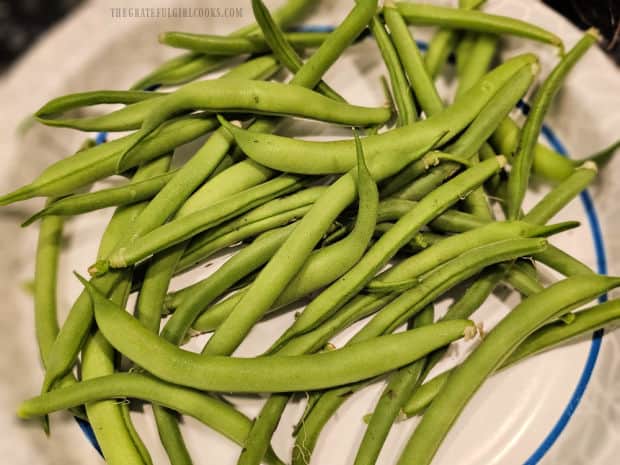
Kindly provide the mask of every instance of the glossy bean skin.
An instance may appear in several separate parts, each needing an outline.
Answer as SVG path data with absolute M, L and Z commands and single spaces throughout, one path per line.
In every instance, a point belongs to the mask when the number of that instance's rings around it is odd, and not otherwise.
M 258 53 L 268 52 L 270 49 L 264 37 L 256 35 L 238 37 L 222 36 L 206 34 L 198 34 L 182 32 L 165 32 L 159 35 L 159 42 L 173 47 L 185 49 L 212 55 L 234 56 L 247 53 L 253 54 Z M 315 48 L 321 45 L 329 33 L 315 32 L 292 32 L 285 35 L 286 40 L 294 47 L 298 49 L 309 48 Z
M 328 214 L 329 210 L 321 205 L 329 202 L 336 214 L 340 212 L 339 203 L 332 197 L 328 196 L 331 190 L 340 186 L 348 187 L 348 181 L 354 177 L 352 172 L 350 177 L 342 177 L 327 189 L 297 226 L 258 276 L 232 312 L 205 346 L 204 353 L 230 355 L 256 322 L 276 301 L 289 284 L 302 269 L 317 242 L 335 218 Z M 371 239 L 375 224 L 378 199 L 377 188 L 365 160 L 359 137 L 354 132 L 357 151 L 356 181 L 353 185 L 353 192 L 357 191 L 364 213 L 358 216 L 358 226 L 350 236 L 339 243 L 330 246 L 330 250 L 345 251 L 345 256 L 340 260 L 344 266 L 337 267 L 342 273 L 351 267 L 362 255 Z M 290 243 L 300 253 L 291 253 L 286 247 Z M 345 201 L 349 200 L 347 194 L 338 196 Z M 268 292 L 261 280 L 268 282 Z M 309 228 L 304 227 L 306 222 L 311 223 Z M 281 263 L 274 257 L 283 257 Z M 347 254 L 354 260 L 346 260 Z
M 471 50 L 469 54 L 468 59 L 459 76 L 459 82 L 457 90 L 456 98 L 458 98 L 464 93 L 481 78 L 486 74 L 496 53 L 499 39 L 498 35 L 490 34 L 481 34 L 476 36 Z
M 23 418 L 29 418 L 93 401 L 127 397 L 147 400 L 193 417 L 241 446 L 250 427 L 250 420 L 227 403 L 191 389 L 185 388 L 145 375 L 134 373 L 117 373 L 103 377 L 78 383 L 69 388 L 62 388 L 24 402 L 18 410 L 18 415 Z M 273 455 L 269 454 L 268 463 L 280 463 Z
M 117 173 L 116 166 L 124 150 L 136 141 L 136 135 L 132 134 L 116 140 L 84 150 L 57 162 L 48 167 L 31 183 L 18 189 L 13 192 L 0 197 L 0 205 L 6 205 L 15 202 L 41 196 L 57 197 L 73 193 L 76 189 Z M 210 131 L 217 126 L 216 120 L 211 118 L 191 117 L 185 117 L 173 121 L 165 125 L 158 133 L 148 137 L 135 148 L 137 155 L 128 169 L 137 166 L 142 163 L 162 156 L 178 146 L 193 140 Z
M 529 183 L 531 169 L 533 164 L 534 150 L 542 125 L 544 117 L 555 95 L 569 72 L 577 62 L 598 39 L 597 33 L 592 30 L 585 34 L 581 40 L 565 55 L 557 66 L 552 71 L 536 94 L 532 107 L 522 131 L 518 147 L 512 162 L 513 168 L 508 179 L 507 190 L 507 214 L 510 219 L 519 216 L 522 202 Z
M 334 351 L 320 354 L 303 356 L 267 356 L 256 358 L 235 358 L 220 356 L 207 356 L 184 351 L 147 330 L 134 318 L 108 300 L 86 280 L 82 280 L 93 300 L 97 322 L 101 331 L 111 344 L 138 364 L 161 379 L 201 390 L 221 392 L 285 392 L 313 390 L 345 384 L 372 377 L 408 363 L 451 341 L 462 337 L 465 331 L 474 327 L 471 321 L 453 321 L 404 333 L 387 336 Z
M 424 63 L 428 73 L 434 81 L 445 66 L 451 53 L 456 47 L 458 43 L 460 35 L 455 29 L 440 28 L 433 36 L 429 44 L 428 50 L 424 57 Z
M 620 284 L 620 279 L 598 276 L 581 276 L 566 279 L 552 285 L 540 293 L 526 299 L 510 313 L 486 336 L 484 340 L 460 366 L 450 374 L 449 380 L 431 404 L 407 445 L 399 460 L 399 464 L 429 464 L 450 428 L 468 401 L 484 381 L 529 335 L 548 321 L 567 313 L 573 306 L 582 304 Z
M 514 35 L 551 44 L 563 49 L 562 40 L 554 34 L 537 26 L 513 18 L 490 14 L 470 9 L 457 9 L 426 4 L 417 4 L 397 1 L 396 5 L 403 16 L 410 24 L 425 25 L 433 25 L 478 32 L 500 34 Z
M 404 216 L 385 234 L 373 246 L 357 265 L 313 300 L 299 316 L 283 337 L 290 337 L 308 331 L 329 316 L 371 280 L 375 273 L 391 259 L 398 250 L 413 238 L 422 226 L 426 224 L 458 200 L 459 196 L 480 184 L 490 176 L 502 168 L 504 162 L 502 158 L 484 162 L 468 170 L 437 189 L 418 204 Z
M 370 163 L 376 157 L 383 155 L 406 157 L 405 164 L 416 160 L 411 154 L 416 152 L 419 147 L 441 137 L 439 145 L 464 129 L 478 114 L 490 99 L 520 70 L 525 67 L 531 68 L 537 60 L 531 55 L 522 55 L 506 62 L 492 71 L 456 103 L 438 114 L 425 120 L 381 134 L 367 137 L 362 140 L 364 152 Z M 354 143 L 350 140 L 323 142 L 307 141 L 265 134 L 254 134 L 233 126 L 226 126 L 232 133 L 237 143 L 250 158 L 268 167 L 286 172 L 308 174 L 325 174 L 346 172 L 354 166 L 355 160 Z

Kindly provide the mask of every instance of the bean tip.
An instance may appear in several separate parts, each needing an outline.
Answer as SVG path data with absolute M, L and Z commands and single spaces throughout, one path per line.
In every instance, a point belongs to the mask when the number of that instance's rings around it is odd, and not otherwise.
M 88 268 L 88 272 L 90 276 L 95 277 L 101 276 L 106 273 L 109 269 L 109 262 L 106 260 L 99 260 Z
M 595 27 L 591 27 L 584 33 L 592 37 L 597 41 L 595 42 L 600 42 L 603 40 L 600 31 Z
M 580 167 L 580 169 L 585 169 L 593 171 L 596 173 L 598 173 L 598 166 L 596 162 L 592 160 L 587 160 L 587 161 L 583 163 Z
M 496 160 L 500 168 L 504 168 L 508 163 L 507 157 L 503 155 L 498 155 L 496 158 Z
M 392 0 L 384 0 L 383 4 L 383 8 L 396 8 L 396 3 Z

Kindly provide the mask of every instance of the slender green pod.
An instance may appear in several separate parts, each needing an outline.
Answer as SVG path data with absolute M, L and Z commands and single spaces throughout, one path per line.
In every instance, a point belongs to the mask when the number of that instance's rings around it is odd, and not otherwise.
M 451 53 L 456 48 L 460 36 L 457 30 L 445 28 L 440 28 L 433 36 L 429 44 L 428 49 L 424 57 L 425 68 L 432 79 L 435 80 L 446 64 Z
M 131 89 L 144 89 L 159 86 L 173 86 L 183 84 L 226 65 L 229 61 L 226 57 L 205 55 L 201 53 L 190 52 L 169 60 L 134 84 Z M 305 14 L 315 3 L 310 0 L 289 0 L 284 5 L 274 12 L 274 20 L 283 27 L 294 22 Z M 256 24 L 250 24 L 239 29 L 230 34 L 229 37 L 240 37 L 259 34 L 260 30 Z
M 522 220 L 535 224 L 545 224 L 590 184 L 595 179 L 598 172 L 597 165 L 591 161 L 587 161 L 577 169 L 571 175 L 554 188 L 524 216 Z
M 591 28 L 583 37 L 562 59 L 545 80 L 542 86 L 537 92 L 530 112 L 523 129 L 517 150 L 513 158 L 512 166 L 507 185 L 507 214 L 509 218 L 514 219 L 519 215 L 523 199 L 528 186 L 534 157 L 534 148 L 538 138 L 544 117 L 554 97 L 560 88 L 566 76 L 576 63 L 599 38 L 598 32 Z
M 398 116 L 398 126 L 404 126 L 413 123 L 418 117 L 417 111 L 414 104 L 413 96 L 398 55 L 381 19 L 376 15 L 370 22 L 369 28 L 376 41 L 384 62 L 387 68 L 395 104 Z
M 475 36 L 474 42 L 463 67 L 459 73 L 459 78 L 456 96 L 457 99 L 468 90 L 486 74 L 497 51 L 499 37 L 494 34 L 480 34 Z
M 362 288 L 394 255 L 400 248 L 410 241 L 422 227 L 458 200 L 460 196 L 481 184 L 489 177 L 501 169 L 506 160 L 499 156 L 498 159 L 485 161 L 467 170 L 463 173 L 437 189 L 431 194 L 421 201 L 376 242 L 357 265 L 313 300 L 299 316 L 281 339 L 284 340 L 307 331 L 323 321 Z
M 494 95 L 512 79 L 517 72 L 526 67 L 531 76 L 536 59 L 533 55 L 525 54 L 509 60 L 492 71 L 457 102 L 440 113 L 434 116 L 416 123 L 381 134 L 365 137 L 362 141 L 364 152 L 370 164 L 374 158 L 383 156 L 391 161 L 392 157 L 399 157 L 405 165 L 417 159 L 412 153 L 423 155 L 418 149 L 431 141 L 441 137 L 437 145 L 449 140 L 464 129 L 480 112 Z M 349 140 L 322 142 L 293 139 L 269 134 L 256 134 L 224 123 L 246 155 L 261 164 L 281 171 L 306 174 L 325 174 L 346 172 L 355 165 L 355 150 L 353 141 Z
M 562 52 L 563 46 L 561 39 L 549 31 L 529 23 L 513 18 L 485 13 L 471 9 L 457 9 L 426 4 L 403 2 L 396 2 L 397 6 L 405 20 L 411 24 L 439 26 L 477 32 L 498 34 L 513 35 L 557 46 Z
M 174 47 L 212 55 L 236 56 L 243 54 L 254 54 L 267 52 L 271 49 L 264 37 L 256 35 L 240 36 L 235 37 L 206 34 L 199 34 L 171 31 L 162 33 L 158 37 L 160 43 Z M 316 48 L 322 44 L 329 33 L 317 32 L 291 32 L 285 34 L 285 38 L 294 49 Z
M 86 403 L 100 400 L 133 398 L 146 400 L 196 418 L 209 427 L 238 444 L 243 445 L 251 424 L 250 420 L 227 403 L 199 392 L 138 373 L 117 373 L 95 379 L 81 382 L 69 387 L 60 388 L 51 392 L 24 402 L 18 409 L 18 415 L 22 418 L 30 418 Z M 266 463 L 281 464 L 271 452 L 265 457 Z
M 94 264 L 90 272 L 96 274 L 107 271 L 108 267 L 117 268 L 122 268 L 132 265 L 154 253 L 176 244 L 180 243 L 207 229 L 215 226 L 278 196 L 299 189 L 304 183 L 298 176 L 282 175 L 273 180 L 229 197 L 206 208 L 167 223 L 142 236 L 131 248 L 125 247 L 119 247 L 105 261 Z
M 429 464 L 447 433 L 468 401 L 474 394 L 484 381 L 528 336 L 547 322 L 564 314 L 574 308 L 620 285 L 620 279 L 591 275 L 569 278 L 552 285 L 540 293 L 526 299 L 511 312 L 487 335 L 483 341 L 458 368 L 451 373 L 448 381 L 429 407 L 405 448 L 398 463 L 412 465 Z
M 87 193 L 73 195 L 55 200 L 24 222 L 21 226 L 27 226 L 41 218 L 53 215 L 60 216 L 73 216 L 113 206 L 121 206 L 148 200 L 158 193 L 176 173 L 176 169 L 141 181 L 132 181 L 124 185 Z
M 345 348 L 313 355 L 291 356 L 266 356 L 255 358 L 236 358 L 221 356 L 205 356 L 182 350 L 147 330 L 134 318 L 105 298 L 94 286 L 81 278 L 93 300 L 97 322 L 102 333 L 115 348 L 141 366 L 161 379 L 201 390 L 221 392 L 288 392 L 321 389 L 350 383 L 373 377 L 412 362 L 433 350 L 461 337 L 475 326 L 469 321 L 451 321 L 352 345 Z
M 6 205 L 15 202 L 41 196 L 57 197 L 73 193 L 76 189 L 117 173 L 116 166 L 124 150 L 136 141 L 136 134 L 131 135 L 84 150 L 57 162 L 48 167 L 31 183 L 18 189 L 13 192 L 0 197 L 0 205 Z M 214 118 L 195 117 L 191 116 L 177 119 L 168 123 L 157 132 L 143 140 L 135 149 L 138 156 L 133 161 L 131 168 L 139 165 L 144 162 L 158 158 L 179 146 L 197 138 L 216 127 L 217 122 Z
M 326 211 L 321 208 L 321 203 L 330 202 L 338 208 L 338 202 L 334 202 L 327 194 L 343 180 L 348 181 L 349 177 L 343 177 L 325 191 L 280 248 L 274 257 L 281 255 L 286 258 L 281 262 L 274 258 L 268 263 L 228 317 L 220 326 L 205 347 L 205 354 L 231 354 L 258 319 L 269 309 L 299 272 L 303 270 L 303 266 L 320 237 L 335 218 L 325 215 Z M 355 264 L 365 251 L 374 231 L 378 199 L 377 187 L 366 165 L 360 139 L 354 132 L 357 151 L 357 189 L 361 207 L 366 211 L 358 216 L 357 227 L 350 236 L 339 243 L 329 247 L 330 250 L 344 251 L 345 256 L 340 259 L 342 263 L 337 268 L 341 274 Z M 305 233 L 309 230 L 303 227 L 305 222 L 312 218 L 313 212 L 317 217 L 317 224 L 310 223 L 315 233 L 312 237 Z M 292 254 L 287 248 L 287 244 L 293 244 L 300 254 Z M 257 300 L 255 294 L 259 294 L 261 300 Z M 348 200 L 347 196 L 341 196 L 344 200 Z M 263 281 L 267 282 L 266 289 Z M 326 220 L 330 221 L 325 225 Z
M 383 15 L 390 32 L 390 36 L 398 53 L 401 63 L 405 70 L 417 101 L 427 117 L 439 113 L 443 108 L 443 103 L 436 89 L 432 79 L 425 67 L 423 58 L 399 11 L 395 6 L 393 2 L 384 2 Z

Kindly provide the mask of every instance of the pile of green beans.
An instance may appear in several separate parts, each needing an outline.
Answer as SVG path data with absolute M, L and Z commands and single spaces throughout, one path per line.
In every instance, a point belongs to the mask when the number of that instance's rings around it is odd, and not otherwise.
M 560 37 L 528 22 L 482 12 L 483 0 L 462 0 L 456 9 L 408 2 L 356 0 L 346 18 L 330 32 L 289 31 L 314 2 L 290 0 L 272 14 L 261 0 L 250 1 L 256 22 L 227 36 L 174 32 L 160 34 L 160 43 L 189 51 L 161 65 L 128 90 L 100 90 L 63 95 L 46 103 L 33 115 L 42 124 L 82 131 L 131 132 L 100 145 L 89 144 L 46 168 L 30 183 L 0 197 L 0 206 L 44 196 L 47 202 L 21 226 L 39 225 L 34 284 L 35 333 L 44 374 L 40 394 L 23 402 L 16 411 L 21 418 L 43 417 L 43 428 L 49 430 L 48 414 L 65 409 L 89 422 L 109 465 L 151 465 L 151 458 L 129 416 L 129 400 L 152 403 L 159 436 L 171 465 L 193 464 L 177 415 L 190 415 L 239 446 L 238 465 L 284 464 L 270 444 L 293 393 L 306 393 L 307 406 L 294 432 L 293 465 L 309 465 L 324 426 L 352 393 L 387 379 L 385 390 L 373 408 L 354 459 L 356 465 L 375 464 L 395 421 L 419 414 L 422 418 L 397 463 L 428 465 L 462 410 L 487 377 L 529 356 L 620 319 L 620 299 L 582 309 L 583 305 L 620 285 L 620 278 L 597 275 L 585 264 L 551 244 L 550 237 L 581 226 L 577 221 L 553 222 L 553 218 L 599 176 L 599 168 L 612 157 L 618 142 L 578 164 L 537 143 L 544 117 L 568 73 L 599 37 L 590 30 L 566 54 Z M 84 288 L 63 322 L 58 319 L 57 289 L 63 225 L 72 217 L 116 207 L 89 268 L 75 273 Z M 360 106 L 329 85 L 328 71 L 353 43 L 368 33 L 389 77 L 382 80 L 389 105 Z M 537 92 L 522 130 L 508 115 L 536 81 L 540 68 L 537 56 L 529 52 L 495 64 L 502 36 L 515 36 L 559 49 L 558 62 Z M 259 322 L 287 311 L 304 299 L 308 302 L 284 331 L 271 334 L 264 352 L 241 358 L 234 354 Z M 351 137 L 321 142 L 277 134 L 279 121 L 300 118 L 353 127 Z M 523 300 L 483 338 L 476 313 L 501 282 L 517 291 Z M 429 380 L 427 376 L 452 343 L 463 338 L 482 340 L 459 365 Z M 439 94 L 434 82 L 455 54 L 456 97 L 452 101 Z M 259 414 L 253 420 L 236 409 L 236 397 L 252 393 L 269 394 Z M 527 212 L 523 202 L 534 176 L 551 184 L 547 194 Z M 417 46 L 411 24 L 439 27 L 425 56 Z M 177 147 L 204 136 L 200 146 L 185 163 L 172 163 Z M 172 278 L 206 264 L 208 271 L 180 289 Z M 464 290 L 442 317 L 435 314 L 435 304 L 459 287 Z M 200 354 L 182 347 L 193 335 L 212 332 Z M 335 348 L 329 341 L 356 323 L 357 331 L 343 347 Z M 85 188 L 116 175 L 128 178 L 112 187 L 85 192 Z M 552 282 L 539 276 L 537 264 L 544 264 L 563 275 Z M 90 116 L 91 106 L 119 104 L 119 109 Z M 131 293 L 136 293 L 135 306 L 125 311 Z M 155 87 L 180 86 L 170 91 L 154 92 Z M 207 74 L 226 68 L 218 79 Z

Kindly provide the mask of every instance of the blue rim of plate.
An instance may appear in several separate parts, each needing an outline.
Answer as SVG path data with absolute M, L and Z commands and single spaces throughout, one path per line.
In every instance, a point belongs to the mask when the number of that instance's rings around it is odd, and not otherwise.
M 576 386 L 567 404 L 553 427 L 540 444 L 522 465 L 537 465 L 549 451 L 567 426 L 583 397 L 592 375 L 597 362 L 605 330 L 601 329 L 594 332 L 592 337 L 588 355 L 583 369 Z M 603 235 L 597 212 L 592 197 L 586 189 L 580 195 L 580 199 L 586 214 L 594 245 L 597 264 L 597 273 L 602 274 L 607 274 L 607 260 Z M 546 124 L 542 126 L 541 134 L 551 148 L 563 156 L 568 157 L 568 151 L 555 132 Z M 98 453 L 103 456 L 91 426 L 87 421 L 75 418 L 80 428 Z M 308 31 L 331 32 L 334 28 L 330 26 L 313 25 L 300 28 L 298 30 Z M 101 132 L 96 135 L 95 144 L 101 144 L 107 142 L 107 133 Z M 527 115 L 529 111 L 529 104 L 520 100 L 518 108 L 523 115 Z M 421 41 L 416 41 L 419 48 L 425 52 L 428 48 L 428 43 Z M 597 299 L 602 303 L 608 300 L 606 294 Z M 159 86 L 153 86 L 147 90 L 154 90 Z

